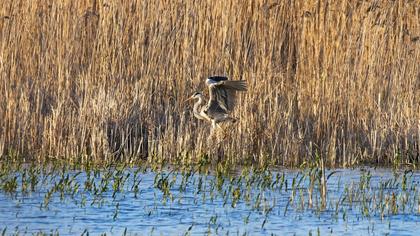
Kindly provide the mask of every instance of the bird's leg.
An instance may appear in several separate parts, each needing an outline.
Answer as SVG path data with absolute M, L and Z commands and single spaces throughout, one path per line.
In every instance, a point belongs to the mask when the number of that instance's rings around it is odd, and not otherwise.
M 211 132 L 209 136 L 207 138 L 207 144 L 209 148 L 210 146 L 211 148 L 212 144 L 213 139 L 212 141 L 213 136 L 213 132 L 211 129 Z
M 227 135 L 225 128 L 224 130 L 223 127 L 218 123 L 216 123 L 217 128 L 220 129 L 220 130 L 222 134 L 222 139 L 223 141 L 226 137 Z
M 216 139 L 217 137 L 217 131 L 216 133 L 217 124 L 215 120 L 212 120 L 211 123 L 212 123 L 212 127 L 211 127 L 209 139 L 213 139 L 216 134 Z
M 217 126 L 218 126 L 215 120 L 212 120 L 211 122 L 211 126 L 210 135 L 212 138 L 215 134 L 217 138 Z
M 227 116 L 226 120 L 224 121 L 226 122 L 230 122 L 228 121 L 232 122 L 233 125 L 235 123 L 239 120 L 235 118 L 230 116 Z M 218 127 L 221 128 L 223 132 L 223 137 L 225 138 L 227 136 L 227 132 L 230 131 L 228 132 L 232 131 L 233 127 L 232 129 L 232 126 L 229 126 L 228 130 L 225 130 L 220 126 Z
M 216 129 L 218 125 L 215 120 L 212 120 L 212 132 Z
M 218 141 L 219 143 L 219 130 L 221 131 L 223 135 L 222 139 L 226 138 L 225 137 L 225 134 L 223 129 L 217 120 L 212 120 L 211 136 L 215 138 L 217 144 Z
M 212 147 L 214 144 L 214 139 L 216 135 L 217 138 L 217 134 L 215 132 L 215 127 L 212 125 L 210 129 L 210 134 L 207 138 L 207 143 L 208 147 Z

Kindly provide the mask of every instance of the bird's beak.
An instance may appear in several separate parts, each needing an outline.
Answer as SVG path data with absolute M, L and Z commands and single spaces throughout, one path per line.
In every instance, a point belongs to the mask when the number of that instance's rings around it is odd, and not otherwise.
M 191 97 L 187 99 L 182 103 L 185 103 L 193 99 L 193 97 Z

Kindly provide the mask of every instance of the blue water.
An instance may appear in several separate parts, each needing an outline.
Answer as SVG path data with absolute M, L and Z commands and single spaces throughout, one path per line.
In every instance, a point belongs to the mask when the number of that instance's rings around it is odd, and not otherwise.
M 354 190 L 360 190 L 361 175 L 368 173 L 360 170 L 337 170 L 328 180 L 327 205 L 325 209 L 320 210 L 320 196 L 314 197 L 314 207 L 309 207 L 307 201 L 308 179 L 303 179 L 292 195 L 293 177 L 297 183 L 301 175 L 297 171 L 283 170 L 272 171 L 270 178 L 275 179 L 276 173 L 284 174 L 288 186 L 276 184 L 273 188 L 264 188 L 257 180 L 247 188 L 244 180 L 237 182 L 238 176 L 234 174 L 224 177 L 224 183 L 217 186 L 217 180 L 213 174 L 204 175 L 195 173 L 182 185 L 182 173 L 167 170 L 160 173 L 172 183 L 168 196 L 158 187 L 157 180 L 162 176 L 150 170 L 138 172 L 135 180 L 134 175 L 136 169 L 125 169 L 121 175 L 113 175 L 107 185 L 107 190 L 95 197 L 94 192 L 85 188 L 86 172 L 80 171 L 71 171 L 67 173 L 70 177 L 76 176 L 69 186 L 73 189 L 78 185 L 78 190 L 72 195 L 71 190 L 61 193 L 57 191 L 52 194 L 48 205 L 45 204 L 45 197 L 50 189 L 63 178 L 59 174 L 48 175 L 43 171 L 34 191 L 21 192 L 22 187 L 19 180 L 18 192 L 10 194 L 0 190 L 0 231 L 5 229 L 6 234 L 18 233 L 25 234 L 57 232 L 62 235 L 80 235 L 87 232 L 94 235 L 105 233 L 113 235 L 182 235 L 186 234 L 197 235 L 209 234 L 214 235 L 271 235 L 402 235 L 420 235 L 419 192 L 418 187 L 420 179 L 420 173 L 416 172 L 408 174 L 406 191 L 402 189 L 402 173 L 396 175 L 389 169 L 376 170 L 370 169 L 370 181 L 363 191 L 369 196 L 379 196 L 381 191 L 391 197 L 394 192 L 400 208 L 391 214 L 389 210 L 381 217 L 380 210 L 372 210 L 378 200 L 368 199 L 368 215 L 363 214 L 363 205 L 359 200 L 351 204 L 342 198 L 347 189 L 353 186 Z M 119 192 L 113 196 L 112 184 L 122 176 L 127 178 Z M 235 203 L 233 199 L 233 192 L 237 187 L 243 195 L 248 192 L 249 200 L 242 197 Z M 94 182 L 99 187 L 104 173 L 95 175 Z M 137 197 L 133 187 L 136 180 L 140 181 Z M 380 185 L 387 182 L 392 184 L 382 191 Z M 13 173 L 18 179 L 22 180 L 22 173 Z M 407 196 L 404 210 L 402 206 L 403 196 Z M 293 194 L 294 202 L 290 201 Z M 300 201 L 302 195 L 305 201 Z M 342 201 L 337 207 L 337 201 Z

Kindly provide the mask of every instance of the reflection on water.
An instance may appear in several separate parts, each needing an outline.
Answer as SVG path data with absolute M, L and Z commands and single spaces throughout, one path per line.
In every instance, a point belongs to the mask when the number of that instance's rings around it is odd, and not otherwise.
M 129 234 L 152 235 L 214 234 L 221 235 L 265 234 L 288 235 L 355 235 L 415 235 L 420 230 L 419 199 L 420 172 L 405 172 L 395 173 L 390 170 L 335 170 L 327 182 L 327 204 L 323 208 L 319 182 L 313 181 L 313 192 L 310 198 L 308 190 L 311 186 L 310 177 L 307 172 L 285 170 L 257 172 L 251 171 L 222 176 L 212 172 L 205 174 L 171 171 L 154 172 L 147 169 L 117 169 L 97 171 L 70 171 L 26 168 L 17 171 L 3 172 L 0 177 L 2 189 L 0 193 L 0 229 L 10 234 L 16 232 L 20 234 L 42 232 L 46 233 L 57 232 L 64 235 L 105 233 L 115 235 Z M 13 182 L 16 186 L 13 190 Z

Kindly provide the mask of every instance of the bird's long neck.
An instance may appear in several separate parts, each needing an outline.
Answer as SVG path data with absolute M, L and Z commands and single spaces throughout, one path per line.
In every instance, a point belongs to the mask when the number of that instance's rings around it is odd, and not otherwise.
M 200 97 L 199 97 L 197 102 L 194 104 L 193 111 L 194 116 L 199 119 L 203 119 L 205 118 L 201 116 L 200 111 L 201 105 L 203 101 L 204 100 Z

